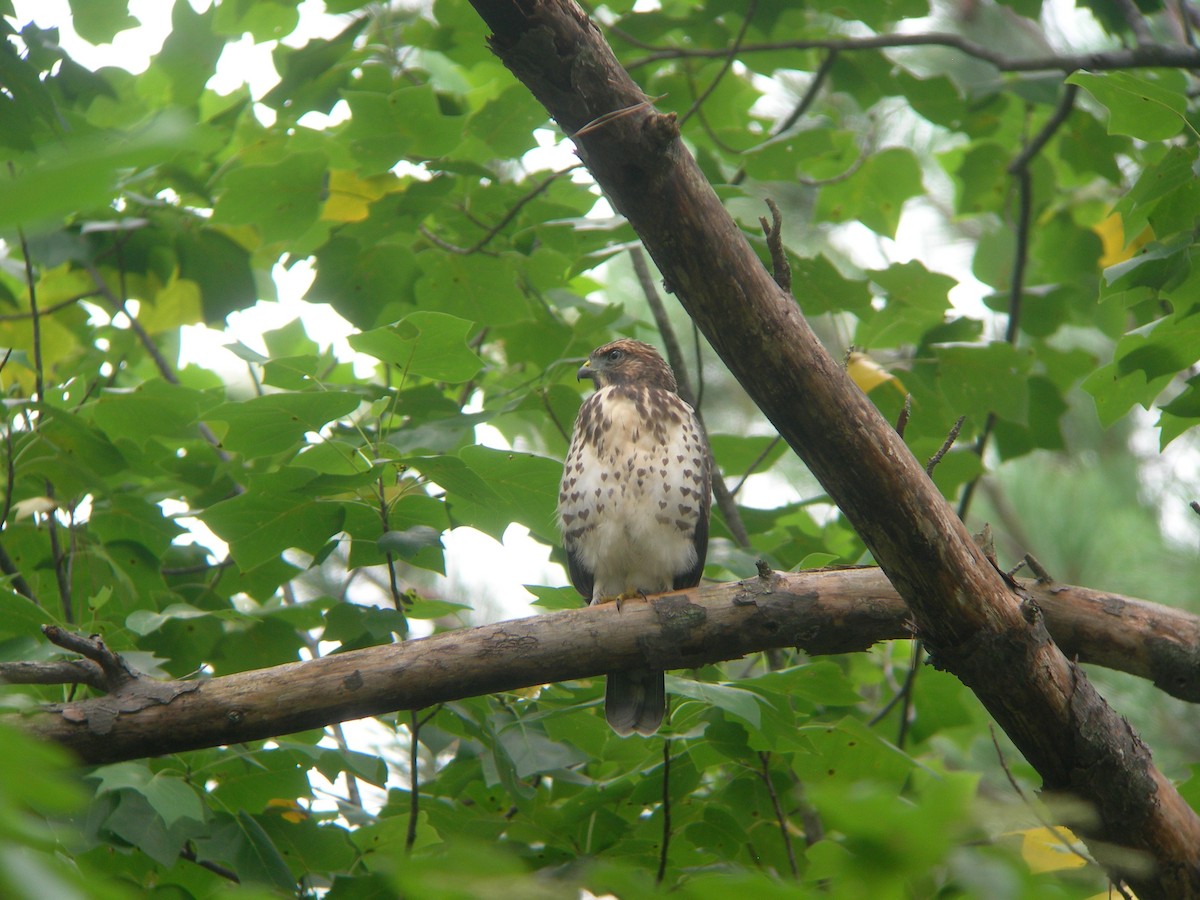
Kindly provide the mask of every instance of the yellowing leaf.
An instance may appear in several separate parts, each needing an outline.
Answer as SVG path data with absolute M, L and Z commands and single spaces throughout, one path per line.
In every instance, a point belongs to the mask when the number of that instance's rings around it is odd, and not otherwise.
M 203 309 L 200 287 L 196 282 L 188 279 L 172 277 L 170 281 L 154 293 L 152 303 L 142 305 L 138 314 L 138 321 L 149 334 L 157 334 L 174 330 L 185 324 L 192 324 L 203 321 Z
M 296 801 L 287 799 L 274 798 L 267 801 L 267 809 L 279 813 L 284 820 L 294 823 L 304 822 L 309 816 L 308 812 L 299 805 Z
M 1053 829 L 1046 827 L 1033 828 L 1018 832 L 1022 839 L 1021 855 L 1033 873 L 1037 873 L 1077 868 L 1087 865 L 1087 860 L 1071 847 L 1080 844 L 1075 835 L 1067 828 L 1059 826 Z
M 865 354 L 854 350 L 849 355 L 849 360 L 847 368 L 848 373 L 855 383 L 865 394 L 882 384 L 890 381 L 902 395 L 907 392 L 898 378 L 889 372 Z
M 370 204 L 390 192 L 400 189 L 400 182 L 390 174 L 379 175 L 364 179 L 349 170 L 333 170 L 329 173 L 328 196 L 321 213 L 321 218 L 326 221 L 347 222 L 362 221 L 368 217 Z
M 1093 231 L 1101 238 L 1103 253 L 1098 266 L 1103 269 L 1132 258 L 1138 250 L 1154 238 L 1153 231 L 1148 226 L 1126 246 L 1126 241 L 1121 214 L 1114 213 L 1093 227 Z

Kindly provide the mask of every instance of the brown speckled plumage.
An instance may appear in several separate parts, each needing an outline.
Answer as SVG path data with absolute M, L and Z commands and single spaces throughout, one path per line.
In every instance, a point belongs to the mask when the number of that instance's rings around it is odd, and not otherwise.
M 577 375 L 594 380 L 597 391 L 583 403 L 578 414 L 560 488 L 558 512 L 572 584 L 592 603 L 694 586 L 699 582 L 706 557 L 711 489 L 707 447 L 693 410 L 677 395 L 673 372 L 651 345 L 624 338 L 595 349 Z M 605 717 L 619 734 L 653 734 L 666 710 L 662 671 L 638 670 L 609 673 Z

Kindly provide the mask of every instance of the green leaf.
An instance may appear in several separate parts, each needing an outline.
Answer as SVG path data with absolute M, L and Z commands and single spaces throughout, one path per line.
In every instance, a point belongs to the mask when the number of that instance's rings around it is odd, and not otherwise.
M 983 346 L 937 346 L 932 349 L 939 360 L 938 381 L 950 407 L 960 415 L 968 415 L 981 423 L 989 412 L 1020 425 L 1028 422 L 1029 392 L 1025 375 L 1031 363 L 1029 355 L 1004 342 L 994 342 Z
M 211 409 L 221 401 L 216 395 L 191 389 L 159 379 L 150 379 L 130 389 L 109 389 L 103 392 L 92 408 L 92 419 L 113 441 L 119 438 L 132 441 L 143 449 L 149 440 L 178 441 L 198 437 L 196 421 L 204 411 Z
M 306 151 L 285 156 L 274 164 L 244 165 L 232 169 L 221 179 L 214 218 L 217 223 L 255 226 L 265 242 L 286 241 L 300 236 L 317 220 L 326 190 L 325 181 L 328 162 L 324 152 Z
M 689 680 L 666 675 L 667 692 L 700 701 L 709 706 L 714 706 L 740 719 L 753 728 L 757 728 L 761 722 L 760 699 L 755 693 L 736 687 Z
M 346 133 L 351 151 L 364 168 L 365 174 L 370 175 L 385 171 L 402 159 L 430 159 L 440 157 L 452 150 L 462 139 L 463 124 L 458 117 L 445 114 L 433 85 L 411 85 L 389 93 L 346 91 L 342 95 L 351 109 L 351 121 Z
M 68 135 L 40 151 L 33 165 L 14 164 L 11 176 L 0 179 L 0 230 L 10 231 L 19 226 L 31 230 L 49 225 L 54 220 L 77 210 L 90 210 L 106 205 L 118 190 L 127 171 L 168 158 L 186 147 L 191 131 L 187 119 L 168 111 L 137 132 L 100 134 L 89 132 Z
M 119 32 L 138 25 L 138 20 L 128 13 L 128 0 L 70 0 L 72 26 L 78 35 L 91 44 L 102 44 L 111 43 L 114 36 Z
M 189 4 L 175 4 L 172 9 L 172 27 L 152 65 L 152 72 L 161 72 L 169 85 L 170 100 L 181 106 L 188 106 L 197 101 L 214 72 L 225 45 L 224 40 L 212 31 L 216 10 L 212 7 L 201 13 L 195 12 Z
M 906 200 L 923 193 L 920 167 L 914 155 L 907 149 L 893 147 L 871 156 L 856 173 L 840 182 L 821 188 L 816 211 L 823 220 L 836 223 L 857 220 L 867 227 L 882 235 L 894 237 L 898 226 L 903 205 Z
M 378 540 L 378 546 L 381 552 L 394 554 L 402 559 L 408 560 L 424 549 L 435 546 L 442 547 L 441 534 L 438 530 L 425 525 L 415 525 L 403 530 L 391 530 L 384 533 Z
M 1161 141 L 1175 136 L 1184 126 L 1187 100 L 1182 81 L 1172 73 L 1170 78 L 1160 76 L 1154 80 L 1127 72 L 1116 71 L 1097 74 L 1076 71 L 1066 79 L 1067 83 L 1080 85 L 1109 110 L 1108 130 L 1110 134 L 1122 134 L 1146 141 Z
M 298 548 L 314 556 L 330 537 L 340 530 L 344 517 L 342 504 L 315 501 L 307 496 L 286 492 L 280 493 L 252 488 L 245 493 L 210 507 L 200 517 L 223 540 L 229 544 L 231 555 L 244 573 L 278 558 L 287 549 Z
M 269 394 L 240 401 L 229 401 L 207 412 L 204 417 L 206 421 L 227 423 L 228 429 L 220 441 L 224 449 L 252 458 L 272 455 L 294 449 L 302 442 L 306 433 L 317 432 L 328 422 L 353 412 L 359 406 L 360 398 L 351 392 L 322 391 Z
M 1143 169 L 1134 186 L 1115 204 L 1113 211 L 1121 216 L 1125 239 L 1127 244 L 1138 236 L 1147 225 L 1150 217 L 1160 202 L 1193 183 L 1197 177 L 1194 170 L 1197 159 L 1197 147 L 1192 145 L 1188 147 L 1171 146 L 1161 159 Z
M 237 824 L 245 840 L 237 858 L 237 870 L 243 881 L 269 884 L 281 891 L 290 893 L 294 890 L 295 882 L 287 863 L 266 832 L 255 818 L 243 811 L 239 811 L 236 817 Z
M 948 292 L 956 282 L 948 276 L 929 271 L 918 260 L 870 272 L 871 279 L 884 291 L 884 308 L 864 314 L 855 335 L 855 344 L 866 349 L 894 346 L 918 342 L 927 330 L 942 323 L 949 308 Z
M 396 366 L 402 371 L 453 384 L 470 380 L 484 364 L 477 354 L 465 344 L 474 327 L 470 321 L 440 312 L 421 311 L 410 314 L 395 324 L 350 336 L 349 341 L 353 348 Z
M 464 319 L 472 320 L 484 325 L 507 325 L 527 320 L 529 316 L 528 302 L 517 284 L 517 272 L 509 259 L 478 255 L 464 257 L 440 253 L 421 256 L 423 273 L 415 285 L 416 303 L 425 309 L 438 309 Z

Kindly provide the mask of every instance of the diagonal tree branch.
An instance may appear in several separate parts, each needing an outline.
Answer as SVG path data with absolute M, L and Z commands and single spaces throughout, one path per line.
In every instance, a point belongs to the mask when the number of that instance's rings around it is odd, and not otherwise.
M 1149 750 L 1050 639 L 1041 612 L 992 566 L 901 439 L 819 343 L 793 300 L 775 284 L 680 139 L 675 117 L 658 113 L 613 55 L 598 29 L 572 0 L 472 0 L 492 32 L 491 48 L 576 141 L 577 151 L 614 207 L 628 219 L 674 292 L 725 363 L 846 515 L 907 603 L 934 664 L 951 671 L 973 691 L 1043 779 L 1044 790 L 1073 794 L 1092 805 L 1096 818 L 1079 829 L 1114 880 L 1127 880 L 1142 899 L 1200 895 L 1200 820 L 1152 762 Z M 996 55 L 951 35 L 914 35 L 910 45 L 944 43 L 985 59 Z M 1200 60 L 1192 48 L 1152 48 L 1158 64 L 1196 65 Z M 1070 70 L 1119 58 L 1110 54 L 1034 67 Z M 578 130 L 617 110 L 628 111 L 579 137 Z M 1144 47 L 1121 56 L 1131 67 L 1151 58 Z M 1113 844 L 1134 851 L 1123 860 L 1103 850 Z M 1129 865 L 1129 857 L 1154 861 L 1150 866 Z M 850 44 L 820 42 L 815 45 L 841 50 Z

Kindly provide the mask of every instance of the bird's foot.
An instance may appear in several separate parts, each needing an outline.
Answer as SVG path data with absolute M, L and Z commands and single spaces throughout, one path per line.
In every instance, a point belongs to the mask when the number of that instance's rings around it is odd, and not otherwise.
M 619 613 L 622 609 L 625 602 L 632 600 L 648 601 L 647 594 L 641 590 L 627 590 L 617 595 L 610 597 L 602 597 L 595 601 L 593 605 L 607 603 L 615 603 Z

